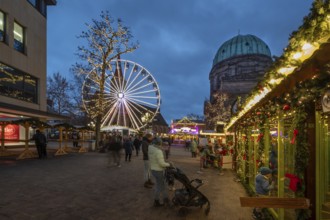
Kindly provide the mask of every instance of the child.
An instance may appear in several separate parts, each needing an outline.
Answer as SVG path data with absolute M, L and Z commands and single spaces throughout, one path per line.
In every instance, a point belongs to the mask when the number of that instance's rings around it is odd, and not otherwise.
M 257 196 L 261 197 L 268 196 L 270 191 L 270 190 L 274 188 L 274 183 L 275 182 L 271 181 L 272 174 L 272 170 L 270 168 L 266 167 L 261 167 L 255 179 L 255 188 Z M 260 208 L 254 208 L 253 212 L 253 216 L 255 219 L 259 219 L 262 218 L 262 213 Z

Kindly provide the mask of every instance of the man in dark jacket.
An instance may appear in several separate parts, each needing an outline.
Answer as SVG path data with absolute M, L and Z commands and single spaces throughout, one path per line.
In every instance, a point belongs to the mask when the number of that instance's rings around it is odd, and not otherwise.
M 143 157 L 144 165 L 144 181 L 145 179 L 144 187 L 148 188 L 152 188 L 152 184 L 153 186 L 154 184 L 151 180 L 149 159 L 148 156 L 148 148 L 149 146 L 152 142 L 153 138 L 152 134 L 148 134 L 150 133 L 146 134 L 144 138 L 143 137 L 142 146 Z
M 141 142 L 141 141 L 139 136 L 136 136 L 133 142 L 133 144 L 135 148 L 136 152 L 136 156 L 138 156 L 140 150 Z
M 47 158 L 47 153 L 46 148 L 47 144 L 47 140 L 44 134 L 38 129 L 36 130 L 36 134 L 33 135 L 32 140 L 36 141 L 35 142 L 36 147 L 38 152 L 39 159 L 46 158 Z

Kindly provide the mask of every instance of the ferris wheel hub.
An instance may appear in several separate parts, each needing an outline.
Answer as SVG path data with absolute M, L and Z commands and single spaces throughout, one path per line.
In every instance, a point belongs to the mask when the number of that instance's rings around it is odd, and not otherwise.
M 117 94 L 117 96 L 119 99 L 123 99 L 124 97 L 124 93 L 120 92 Z

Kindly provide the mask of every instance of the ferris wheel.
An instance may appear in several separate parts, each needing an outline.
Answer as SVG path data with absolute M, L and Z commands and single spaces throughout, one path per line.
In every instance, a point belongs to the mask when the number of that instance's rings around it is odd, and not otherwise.
M 94 118 L 98 115 L 102 115 L 101 124 L 101 128 L 108 127 L 124 127 L 138 130 L 144 127 L 154 119 L 160 108 L 161 100 L 159 87 L 155 79 L 149 71 L 142 66 L 134 62 L 127 60 L 118 59 L 112 61 L 108 67 L 108 70 L 102 75 L 100 69 L 95 69 L 89 73 L 85 79 L 82 90 L 83 104 L 90 117 Z

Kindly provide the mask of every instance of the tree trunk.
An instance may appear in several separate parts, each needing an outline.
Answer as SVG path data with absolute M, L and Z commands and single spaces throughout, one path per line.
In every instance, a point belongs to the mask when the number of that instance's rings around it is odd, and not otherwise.
M 101 117 L 100 115 L 96 117 L 95 130 L 95 149 L 98 149 L 99 148 L 99 144 L 101 135 Z

